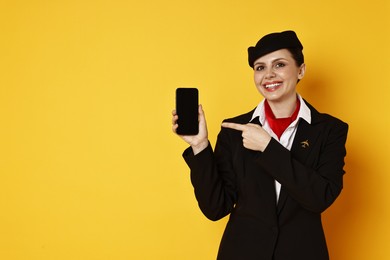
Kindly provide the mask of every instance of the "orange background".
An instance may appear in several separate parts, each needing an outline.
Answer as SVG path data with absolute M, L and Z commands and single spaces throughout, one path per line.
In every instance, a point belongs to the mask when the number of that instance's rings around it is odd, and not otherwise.
M 246 49 L 266 33 L 290 29 L 295 30 L 303 43 L 307 67 L 306 76 L 298 86 L 299 92 L 319 110 L 339 117 L 350 124 L 348 140 L 344 189 L 338 200 L 323 216 L 329 248 L 332 260 L 390 259 L 390 222 L 390 177 L 389 148 L 390 110 L 389 0 L 369 1 L 275 1 L 133 1 L 109 0 L 85 1 L 2 0 L 0 6 L 0 259 L 14 260 L 35 259 L 43 260 L 64 259 L 214 259 L 226 221 L 210 222 L 200 212 L 193 194 L 187 167 L 180 155 L 187 145 L 171 133 L 171 111 L 174 107 L 174 91 L 176 87 L 198 87 L 208 121 L 210 141 L 214 144 L 222 119 L 246 112 L 256 106 L 261 99 L 252 82 L 252 72 L 247 63 Z

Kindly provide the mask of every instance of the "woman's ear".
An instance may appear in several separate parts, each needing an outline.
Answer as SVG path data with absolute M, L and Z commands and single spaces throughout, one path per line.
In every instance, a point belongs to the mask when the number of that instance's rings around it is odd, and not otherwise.
M 300 66 L 299 71 L 298 78 L 299 80 L 303 78 L 305 73 L 306 67 L 306 66 L 304 63 Z

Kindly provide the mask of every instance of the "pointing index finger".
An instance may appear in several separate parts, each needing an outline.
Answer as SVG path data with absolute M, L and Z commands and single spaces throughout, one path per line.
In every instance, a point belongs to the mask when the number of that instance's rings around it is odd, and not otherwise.
M 245 129 L 245 125 L 235 123 L 227 122 L 223 122 L 222 125 L 222 127 L 228 128 L 240 131 L 243 131 Z

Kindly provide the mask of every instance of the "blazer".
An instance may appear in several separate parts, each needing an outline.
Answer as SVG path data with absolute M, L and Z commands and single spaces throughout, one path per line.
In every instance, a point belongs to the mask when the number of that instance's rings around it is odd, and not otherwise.
M 253 151 L 243 147 L 241 132 L 233 129 L 222 128 L 218 136 L 214 152 L 210 145 L 195 157 L 190 147 L 182 155 L 191 170 L 191 180 L 199 206 L 204 215 L 211 220 L 216 221 L 230 214 L 219 248 L 217 260 L 327 260 L 329 257 L 321 220 L 321 213 L 333 203 L 340 193 L 343 187 L 345 147 L 348 129 L 348 125 L 337 118 L 319 112 L 306 102 L 310 109 L 312 120 L 311 125 L 301 119 L 290 151 L 273 138 L 263 152 Z M 245 124 L 249 122 L 254 111 L 224 121 Z M 275 178 L 282 186 L 278 202 L 276 201 Z

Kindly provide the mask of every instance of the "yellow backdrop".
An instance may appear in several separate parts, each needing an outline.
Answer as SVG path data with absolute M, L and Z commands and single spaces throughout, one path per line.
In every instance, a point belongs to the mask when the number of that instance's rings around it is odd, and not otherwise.
M 214 145 L 221 120 L 253 109 L 261 99 L 252 82 L 252 72 L 247 63 L 246 48 L 256 43 L 260 36 L 270 32 L 291 29 L 296 31 L 305 47 L 307 70 L 305 78 L 299 85 L 299 92 L 321 111 L 330 113 L 350 123 L 344 192 L 323 217 L 332 260 L 390 259 L 390 215 L 389 112 L 390 107 L 389 54 L 389 0 L 269 1 L 233 1 L 219 0 L 177 1 L 96 0 L 46 1 L 0 0 L 0 259 L 16 260 L 180 259 L 214 259 L 226 221 L 210 222 L 199 212 L 190 182 L 187 167 L 180 156 L 186 145 L 171 132 L 171 111 L 174 107 L 174 91 L 176 87 L 198 87 L 209 125 L 210 139 Z

